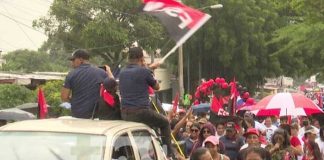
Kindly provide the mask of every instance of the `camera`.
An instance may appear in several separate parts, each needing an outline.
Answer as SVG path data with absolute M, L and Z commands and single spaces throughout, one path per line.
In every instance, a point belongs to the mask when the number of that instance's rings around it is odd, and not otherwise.
M 98 68 L 102 69 L 106 71 L 106 66 L 99 66 Z

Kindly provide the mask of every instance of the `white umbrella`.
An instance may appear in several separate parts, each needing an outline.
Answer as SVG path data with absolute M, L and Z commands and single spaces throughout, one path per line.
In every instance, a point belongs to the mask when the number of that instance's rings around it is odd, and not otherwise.
M 308 116 L 317 113 L 323 113 L 322 109 L 317 106 L 313 101 L 301 94 L 293 93 L 277 93 L 279 94 L 271 95 L 266 97 L 261 100 L 255 105 L 244 107 L 243 106 L 241 110 L 250 110 L 258 116 L 269 116 L 273 115 L 282 116 Z

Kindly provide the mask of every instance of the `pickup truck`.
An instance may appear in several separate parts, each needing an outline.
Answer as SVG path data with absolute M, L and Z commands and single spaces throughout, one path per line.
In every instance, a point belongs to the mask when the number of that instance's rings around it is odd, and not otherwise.
M 140 123 L 121 121 L 109 121 L 78 119 L 45 119 L 43 120 L 30 120 L 17 122 L 6 125 L 0 128 L 0 155 L 1 159 L 10 160 L 118 160 L 165 160 L 166 157 L 155 133 L 150 127 Z

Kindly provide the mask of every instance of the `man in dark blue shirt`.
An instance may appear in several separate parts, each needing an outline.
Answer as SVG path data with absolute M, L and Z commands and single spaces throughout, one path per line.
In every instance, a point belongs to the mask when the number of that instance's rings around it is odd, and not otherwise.
M 162 141 L 167 147 L 167 156 L 172 156 L 171 141 L 171 132 L 170 125 L 168 119 L 164 116 L 151 109 L 150 108 L 150 102 L 149 97 L 148 88 L 151 87 L 156 90 L 160 89 L 159 88 L 159 83 L 154 79 L 153 74 L 150 70 L 145 67 L 146 65 L 143 54 L 143 50 L 139 47 L 130 48 L 128 58 L 129 64 L 120 72 L 119 79 L 119 86 L 121 98 L 121 111 L 122 119 L 129 121 L 133 121 L 143 123 L 153 128 L 160 128 L 161 130 Z M 149 66 L 149 68 L 156 68 L 160 63 L 154 63 Z
M 74 69 L 67 75 L 63 86 L 61 92 L 61 98 L 62 102 L 70 102 L 71 106 L 72 116 L 78 118 L 84 118 L 88 119 L 93 117 L 92 116 L 95 105 L 98 101 L 100 97 L 100 86 L 103 81 L 106 77 L 113 78 L 113 76 L 108 66 L 106 66 L 106 73 L 104 70 L 97 67 L 91 66 L 88 60 L 90 56 L 88 52 L 84 50 L 79 49 L 74 51 L 72 55 L 69 59 Z M 70 97 L 71 92 L 72 92 L 72 96 Z

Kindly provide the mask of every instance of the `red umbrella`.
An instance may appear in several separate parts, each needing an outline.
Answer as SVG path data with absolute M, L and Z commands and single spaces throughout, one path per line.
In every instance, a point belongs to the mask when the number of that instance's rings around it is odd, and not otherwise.
M 255 105 L 251 106 L 243 107 L 239 110 L 250 110 L 258 116 L 270 116 L 274 115 L 281 116 L 308 116 L 317 113 L 323 113 L 323 111 L 310 99 L 301 94 L 293 93 L 279 93 L 277 94 L 268 96 L 264 98 Z

